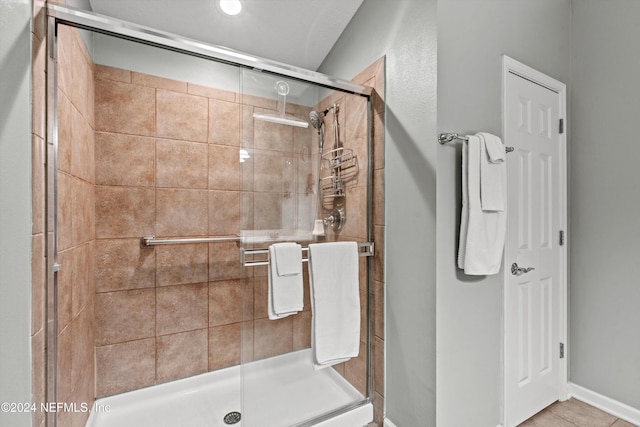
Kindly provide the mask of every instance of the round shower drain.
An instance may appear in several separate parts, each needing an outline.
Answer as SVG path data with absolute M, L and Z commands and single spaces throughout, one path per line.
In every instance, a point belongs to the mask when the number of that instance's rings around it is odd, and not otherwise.
M 236 411 L 234 411 L 225 415 L 223 419 L 224 423 L 229 425 L 238 423 L 241 419 L 241 413 Z

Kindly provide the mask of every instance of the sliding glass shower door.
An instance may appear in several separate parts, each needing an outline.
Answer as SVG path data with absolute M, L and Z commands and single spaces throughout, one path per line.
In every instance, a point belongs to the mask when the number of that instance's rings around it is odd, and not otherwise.
M 55 118 L 57 126 L 50 179 L 58 184 L 54 193 L 57 218 L 54 235 L 60 268 L 54 293 L 57 348 L 56 401 L 82 403 L 202 375 L 214 374 L 208 413 L 197 412 L 199 394 L 171 401 L 173 405 L 222 426 L 226 414 L 241 410 L 241 331 L 246 293 L 251 291 L 251 270 L 240 265 L 238 244 L 241 189 L 240 167 L 240 68 L 160 48 L 61 24 L 57 28 L 57 52 L 55 100 Z M 185 414 L 166 404 L 145 415 L 149 425 L 178 425 Z M 58 414 L 58 426 L 70 425 L 69 413 Z M 131 410 L 120 404 L 107 417 Z M 207 241 L 212 237 L 229 237 L 229 241 Z
M 244 262 L 253 268 L 253 310 L 247 310 L 243 332 L 243 425 L 247 427 L 311 425 L 367 398 L 367 335 L 367 261 L 363 256 L 360 263 L 361 328 L 359 357 L 323 370 L 315 370 L 312 361 L 312 313 L 306 248 L 313 243 L 346 240 L 368 242 L 367 169 L 368 165 L 367 98 L 327 89 L 317 85 L 254 70 L 242 70 L 241 164 L 242 188 L 241 211 L 241 243 Z M 272 303 L 267 264 L 269 246 L 281 242 L 298 242 L 303 248 L 303 310 L 282 318 L 269 318 L 268 305 Z M 338 206 L 343 214 L 339 227 L 329 219 Z
M 281 320 L 269 320 L 267 250 L 272 243 L 290 241 L 306 246 L 317 242 L 354 241 L 364 245 L 360 255 L 369 255 L 366 244 L 370 239 L 369 98 L 273 72 L 251 69 L 177 48 L 173 45 L 136 39 L 128 28 L 124 37 L 115 25 L 106 30 L 102 17 L 95 32 L 85 19 L 81 25 L 52 18 L 56 36 L 51 55 L 49 161 L 49 205 L 54 213 L 49 226 L 54 275 L 49 285 L 49 401 L 91 403 L 98 399 L 117 399 L 110 413 L 92 414 L 94 425 L 179 425 L 187 415 L 191 422 L 217 426 L 242 423 L 245 427 L 307 426 L 368 401 L 370 395 L 369 364 L 369 257 L 359 257 L 360 325 L 360 355 L 339 365 L 316 371 L 311 363 L 313 321 L 307 264 L 303 264 L 304 309 Z M 79 414 L 49 414 L 49 422 L 61 426 L 84 423 Z M 152 395 L 164 397 L 151 401 L 143 400 Z

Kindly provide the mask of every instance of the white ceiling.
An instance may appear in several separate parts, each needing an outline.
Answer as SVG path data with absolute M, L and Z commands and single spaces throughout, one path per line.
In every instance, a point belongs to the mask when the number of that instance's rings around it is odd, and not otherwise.
M 214 0 L 89 0 L 94 12 L 213 44 L 223 46 L 287 64 L 316 71 L 364 0 L 242 0 L 244 8 L 242 13 L 232 17 L 222 13 Z

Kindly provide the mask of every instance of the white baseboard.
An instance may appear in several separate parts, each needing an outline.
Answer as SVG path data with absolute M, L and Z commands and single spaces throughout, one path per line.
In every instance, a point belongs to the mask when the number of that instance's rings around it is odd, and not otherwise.
M 579 400 L 589 404 L 608 413 L 633 424 L 640 425 L 640 410 L 597 393 L 576 384 L 568 383 L 568 394 L 567 398 L 574 397 Z M 396 427 L 396 425 L 385 417 L 383 427 Z M 496 427 L 502 427 L 501 424 Z
M 640 410 L 627 405 L 573 383 L 569 383 L 569 396 L 589 404 L 595 407 L 633 424 L 640 425 Z
M 386 427 L 396 427 L 396 425 L 387 418 L 385 418 L 384 421 L 383 426 Z

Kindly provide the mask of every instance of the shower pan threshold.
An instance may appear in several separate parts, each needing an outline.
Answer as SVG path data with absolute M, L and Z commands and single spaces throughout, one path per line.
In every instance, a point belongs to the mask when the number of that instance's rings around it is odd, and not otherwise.
M 355 402 L 362 402 L 365 397 L 332 368 L 315 371 L 311 364 L 311 349 L 306 349 L 207 373 L 113 396 L 98 399 L 85 427 L 225 427 L 224 416 L 236 411 L 241 413 L 242 420 L 231 425 L 249 427 L 288 427 L 302 425 L 312 425 L 322 427 L 357 427 L 366 425 L 373 420 L 373 408 L 370 402 L 355 406 Z M 353 404 L 353 409 L 314 424 L 302 422 Z

